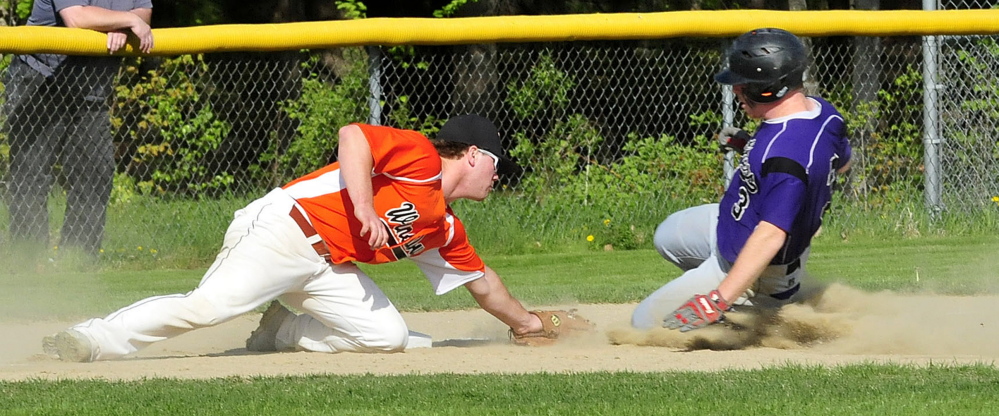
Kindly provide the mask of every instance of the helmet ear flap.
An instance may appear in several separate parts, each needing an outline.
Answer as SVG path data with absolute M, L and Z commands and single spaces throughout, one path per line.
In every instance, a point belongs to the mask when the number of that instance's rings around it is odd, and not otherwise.
M 759 103 L 768 103 L 777 101 L 782 98 L 795 89 L 801 88 L 803 84 L 802 79 L 804 75 L 804 69 L 792 71 L 776 80 L 775 82 L 767 84 L 761 83 L 752 83 L 746 84 L 743 90 L 747 98 Z
M 777 100 L 776 94 L 773 90 L 775 85 L 753 84 L 746 84 L 742 91 L 748 99 L 758 103 L 769 103 Z

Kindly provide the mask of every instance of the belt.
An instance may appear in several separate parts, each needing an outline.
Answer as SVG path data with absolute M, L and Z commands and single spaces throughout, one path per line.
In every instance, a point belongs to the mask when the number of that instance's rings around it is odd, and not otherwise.
M 290 213 L 291 218 L 295 221 L 304 234 L 308 242 L 320 257 L 321 257 L 328 262 L 330 261 L 331 253 L 327 245 L 315 229 L 296 206 L 292 206 Z
M 791 274 L 801 267 L 801 258 L 799 257 L 794 260 L 794 261 L 787 265 L 786 270 L 786 275 L 790 275 Z
M 776 299 L 781 300 L 787 300 L 789 299 L 800 290 L 800 282 L 791 288 L 787 290 L 778 293 L 770 294 L 770 296 Z M 796 271 L 801 268 L 801 258 L 799 257 L 789 264 L 786 267 L 785 275 L 790 275 Z
M 768 295 L 771 297 L 780 300 L 787 300 L 789 299 L 800 290 L 800 282 L 791 288 L 785 291 Z

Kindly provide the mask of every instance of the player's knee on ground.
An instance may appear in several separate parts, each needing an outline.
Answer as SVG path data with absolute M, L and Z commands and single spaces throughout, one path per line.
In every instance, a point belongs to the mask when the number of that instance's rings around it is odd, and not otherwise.
M 678 306 L 681 302 L 675 302 L 664 301 L 653 296 L 650 296 L 638 304 L 632 314 L 631 321 L 632 327 L 644 330 L 661 327 L 666 316 Z
M 401 317 L 395 322 L 384 320 L 345 327 L 335 324 L 327 326 L 318 320 L 308 315 L 304 314 L 296 317 L 296 322 L 292 322 L 291 326 L 299 328 L 302 332 L 292 335 L 286 341 L 279 333 L 278 340 L 279 350 L 282 345 L 287 344 L 298 350 L 335 353 L 346 352 L 373 353 L 390 353 L 403 351 L 407 345 L 410 331 Z
M 640 313 L 637 309 L 632 313 L 631 324 L 632 327 L 638 329 L 646 330 L 662 326 L 662 319 L 657 320 L 653 319 L 646 313 Z
M 403 324 L 402 326 L 396 325 L 386 325 L 386 327 L 380 328 L 379 332 L 367 335 L 354 340 L 356 343 L 356 352 L 387 353 L 402 352 L 406 347 L 408 342 L 409 334 L 408 328 Z

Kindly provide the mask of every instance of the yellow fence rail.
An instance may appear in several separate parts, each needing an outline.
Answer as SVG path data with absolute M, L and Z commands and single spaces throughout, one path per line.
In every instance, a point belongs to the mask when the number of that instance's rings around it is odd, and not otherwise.
M 193 53 L 314 49 L 368 45 L 424 45 L 601 40 L 627 40 L 687 37 L 731 37 L 757 27 L 779 27 L 802 36 L 898 36 L 925 35 L 999 35 L 999 10 L 973 10 L 903 11 L 783 11 L 743 10 L 532 16 L 502 16 L 442 19 L 420 18 L 375 18 L 359 20 L 242 25 L 215 25 L 196 27 L 154 29 L 155 55 L 173 55 Z M 56 53 L 90 55 L 106 54 L 105 35 L 90 30 L 46 27 L 2 27 L 0 31 L 0 53 Z M 133 55 L 138 54 L 136 45 L 130 44 L 122 54 Z

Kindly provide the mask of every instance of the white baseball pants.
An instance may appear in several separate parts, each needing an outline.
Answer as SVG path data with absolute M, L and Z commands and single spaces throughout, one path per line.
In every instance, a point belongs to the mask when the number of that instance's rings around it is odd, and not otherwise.
M 94 360 L 114 359 L 137 351 L 155 342 L 180 335 L 194 329 L 220 324 L 252 310 L 278 297 L 286 304 L 305 313 L 285 320 L 278 333 L 277 349 L 292 349 L 320 352 L 402 352 L 408 341 L 408 328 L 396 308 L 372 280 L 353 264 L 332 265 L 322 259 L 308 243 L 302 231 L 289 215 L 296 202 L 281 189 L 276 189 L 237 212 L 225 235 L 222 249 L 196 289 L 188 293 L 147 298 L 121 309 L 104 318 L 92 319 L 71 328 L 88 336 L 96 348 Z

